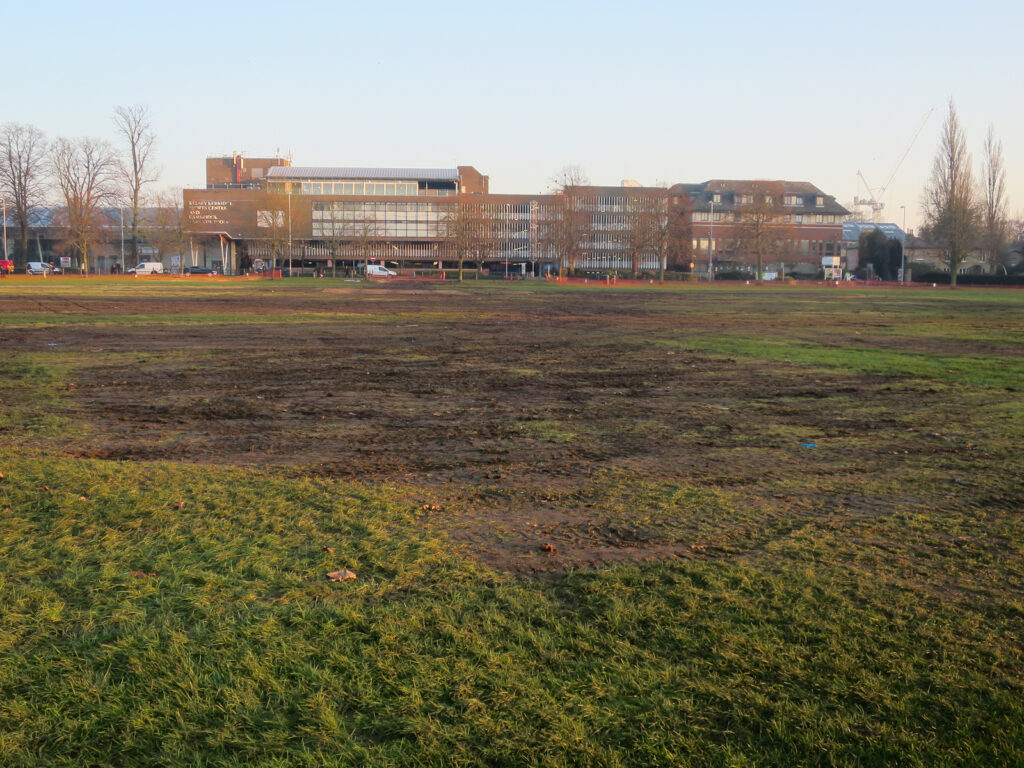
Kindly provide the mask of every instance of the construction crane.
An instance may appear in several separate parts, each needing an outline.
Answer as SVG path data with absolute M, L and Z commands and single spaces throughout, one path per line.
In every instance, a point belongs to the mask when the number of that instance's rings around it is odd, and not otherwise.
M 882 187 L 872 188 L 860 170 L 856 173 L 868 193 L 868 198 L 854 197 L 854 205 L 867 207 L 871 209 L 873 222 L 879 222 L 884 205 L 882 199 L 902 164 L 934 111 L 933 107 L 925 115 L 916 131 L 895 165 L 886 182 Z

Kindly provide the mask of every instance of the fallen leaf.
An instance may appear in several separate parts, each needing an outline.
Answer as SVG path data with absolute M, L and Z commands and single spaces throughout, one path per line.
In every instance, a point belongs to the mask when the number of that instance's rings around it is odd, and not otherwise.
M 331 547 L 327 546 L 322 546 L 322 551 L 329 554 L 333 554 L 335 550 Z
M 80 502 L 81 501 L 87 501 L 87 497 L 83 495 L 79 497 Z
M 147 578 L 156 576 L 156 572 L 148 572 L 137 570 L 132 570 L 130 573 L 132 577 L 139 578 Z
M 554 553 L 557 551 L 555 547 L 549 543 L 545 544 L 541 547 L 542 551 L 549 553 Z
M 329 580 L 333 582 L 338 582 L 350 579 L 356 579 L 357 577 L 355 573 L 346 569 L 342 569 L 337 571 L 327 573 L 326 575 Z
M 176 510 L 180 510 L 184 508 L 187 502 L 183 501 L 179 501 L 173 505 L 173 509 Z

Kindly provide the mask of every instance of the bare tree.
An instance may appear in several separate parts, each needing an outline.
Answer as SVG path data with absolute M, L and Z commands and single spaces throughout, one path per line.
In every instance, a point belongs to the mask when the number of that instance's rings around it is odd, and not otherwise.
M 580 166 L 566 166 L 553 178 L 554 194 L 550 205 L 544 216 L 542 240 L 545 248 L 557 257 L 561 274 L 574 271 L 578 260 L 585 254 L 587 246 L 593 235 L 593 225 L 587 188 L 589 181 Z
M 924 191 L 923 212 L 931 231 L 946 250 L 946 259 L 951 278 L 951 288 L 956 286 L 959 267 L 966 257 L 969 245 L 976 232 L 978 217 L 973 185 L 970 155 L 967 151 L 966 136 L 957 115 L 954 103 L 950 99 L 948 115 L 943 127 L 929 182 Z
M 117 169 L 116 153 L 110 144 L 102 140 L 91 138 L 67 139 L 59 138 L 51 145 L 49 154 L 52 175 L 64 201 L 62 214 L 67 243 L 81 258 L 83 274 L 88 274 L 88 262 L 91 246 L 103 239 L 108 222 L 102 207 L 114 199 Z
M 639 275 L 641 258 L 645 255 L 655 257 L 659 262 L 660 279 L 664 279 L 664 266 L 669 234 L 668 223 L 668 196 L 661 190 L 653 190 L 649 189 L 625 195 L 624 210 L 617 216 L 620 220 L 616 230 L 620 245 L 629 252 L 633 275 Z
M 764 276 L 764 263 L 767 258 L 780 258 L 788 253 L 796 236 L 794 231 L 785 221 L 785 215 L 782 207 L 784 190 L 781 185 L 769 182 L 759 183 L 748 192 L 743 193 L 745 201 L 737 204 L 738 221 L 733 230 L 735 235 L 734 252 L 738 259 L 756 262 L 757 280 L 762 280 Z
M 141 218 L 138 229 L 147 244 L 153 248 L 156 260 L 163 261 L 170 255 L 180 255 L 179 272 L 184 270 L 184 255 L 188 249 L 188 237 L 185 226 L 182 191 L 177 188 L 158 193 L 153 200 L 153 205 Z
M 496 249 L 498 240 L 494 218 L 482 203 L 468 195 L 460 197 L 457 203 L 449 207 L 441 222 L 440 230 L 443 237 L 446 237 L 458 261 L 458 278 L 461 283 L 464 278 L 464 263 L 467 258 L 474 260 L 479 268 L 480 262 Z
M 113 120 L 116 128 L 126 143 L 127 154 L 121 163 L 120 169 L 125 191 L 130 203 L 132 218 L 130 227 L 131 235 L 131 262 L 136 264 L 138 255 L 138 217 L 140 202 L 144 186 L 159 179 L 159 172 L 150 167 L 150 159 L 156 137 L 152 130 L 149 108 L 142 105 L 133 105 L 129 107 L 116 107 Z
M 285 254 L 287 253 L 290 274 L 291 268 L 291 252 L 292 230 L 290 195 L 279 191 L 266 190 L 261 193 L 257 202 L 256 225 L 262 231 L 270 253 L 272 270 L 279 268 Z
M 1002 151 L 1002 143 L 995 138 L 993 126 L 990 125 L 985 139 L 982 175 L 982 192 L 981 196 L 982 214 L 982 236 L 987 259 L 994 263 L 998 263 L 1002 251 L 1005 246 L 1008 232 L 1005 189 L 1005 169 Z
M 19 230 L 18 247 L 16 251 L 16 262 L 21 265 L 28 260 L 29 230 L 33 210 L 43 205 L 46 186 L 46 142 L 43 132 L 33 126 L 16 123 L 6 123 L 0 131 L 0 193 L 7 202 L 7 207 L 13 215 Z

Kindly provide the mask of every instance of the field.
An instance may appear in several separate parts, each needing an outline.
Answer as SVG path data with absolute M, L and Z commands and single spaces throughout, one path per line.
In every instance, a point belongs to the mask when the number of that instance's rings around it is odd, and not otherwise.
M 984 766 L 1024 764 L 1024 292 L 959 289 L 884 290 L 734 286 L 572 288 L 543 284 L 365 284 L 340 281 L 62 279 L 0 282 L 0 766 L 404 766 L 408 765 L 685 766 L 843 765 Z M 332 583 L 325 575 L 343 568 L 358 577 Z

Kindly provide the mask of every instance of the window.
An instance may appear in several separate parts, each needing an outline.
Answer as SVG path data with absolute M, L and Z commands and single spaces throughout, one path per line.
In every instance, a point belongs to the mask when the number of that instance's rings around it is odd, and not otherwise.
M 823 207 L 824 205 L 824 198 L 821 196 L 817 196 L 816 199 L 816 207 Z
M 801 198 L 797 195 L 785 195 L 783 201 L 785 206 L 798 206 L 802 204 Z
M 719 204 L 721 201 L 721 197 L 720 193 L 713 193 L 712 198 L 712 202 Z

